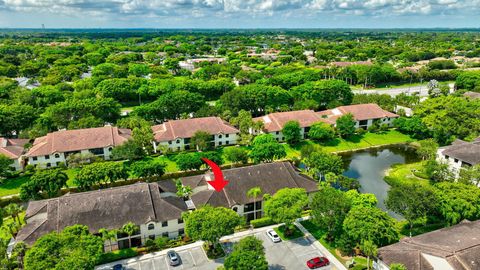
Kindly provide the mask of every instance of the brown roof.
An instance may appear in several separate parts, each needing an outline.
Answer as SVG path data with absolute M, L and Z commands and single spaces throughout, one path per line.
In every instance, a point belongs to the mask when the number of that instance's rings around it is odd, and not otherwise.
M 30 141 L 27 139 L 9 139 L 1 137 L 0 138 L 0 155 L 4 155 L 10 158 L 11 159 L 17 159 L 23 154 L 24 150 L 24 145 L 28 143 Z
M 475 92 L 467 91 L 469 92 L 465 92 L 464 95 L 464 96 L 468 97 L 472 99 L 480 99 L 480 94 L 479 92 Z
M 349 113 L 353 115 L 354 119 L 358 121 L 372 119 L 379 119 L 387 117 L 391 118 L 398 117 L 398 115 L 387 111 L 382 109 L 379 105 L 371 103 L 369 104 L 360 104 L 344 106 L 341 106 L 334 109 L 318 112 L 317 114 L 325 116 L 329 119 L 331 118 L 335 119 L 341 116 Z
M 26 155 L 31 157 L 34 156 L 49 155 L 54 153 L 84 150 L 89 149 L 112 147 L 120 145 L 126 141 L 131 137 L 131 131 L 128 129 L 120 129 L 116 127 L 108 126 L 104 126 L 105 127 L 73 130 L 65 130 L 49 133 L 45 136 L 35 139 L 32 147 Z
M 469 270 L 480 269 L 480 221 L 465 221 L 454 226 L 434 231 L 410 238 L 406 237 L 398 243 L 380 248 L 378 251 L 378 257 L 385 263 L 389 265 L 393 263 L 402 263 L 410 270 L 420 270 L 433 269 L 429 262 L 425 258 L 422 254 L 426 254 L 437 257 L 444 258 L 454 270 Z
M 204 117 L 202 118 L 195 118 L 179 120 L 172 120 L 164 123 L 160 125 L 153 126 L 152 129 L 154 133 L 154 137 L 157 142 L 173 140 L 179 138 L 189 138 L 193 136 L 197 131 L 205 131 L 213 135 L 216 134 L 232 134 L 240 132 L 219 117 Z
M 451 157 L 459 159 L 472 165 L 480 164 L 480 137 L 475 140 L 476 141 L 470 142 L 466 142 L 461 140 L 457 140 L 453 142 L 450 146 L 443 147 L 444 151 L 442 153 L 443 155 L 447 155 Z
M 277 162 L 273 163 L 268 163 L 245 167 L 229 169 L 223 171 L 225 179 L 229 180 L 229 184 L 224 188 L 222 192 L 217 192 L 206 188 L 207 185 L 204 175 L 185 177 L 181 179 L 182 184 L 190 186 L 193 189 L 204 186 L 205 188 L 191 196 L 194 204 L 198 207 L 207 203 L 214 206 L 220 206 L 229 207 L 253 202 L 252 198 L 246 196 L 247 191 L 254 187 L 260 187 L 263 194 L 275 194 L 279 189 L 286 188 L 303 188 L 310 193 L 318 190 L 317 182 L 307 176 L 301 174 L 290 162 Z
M 60 231 L 67 226 L 82 224 L 88 226 L 92 233 L 96 233 L 100 228 L 113 229 L 120 229 L 125 223 L 132 222 L 138 225 L 153 221 L 159 222 L 177 219 L 181 218 L 181 214 L 188 209 L 182 198 L 170 197 L 161 198 L 159 186 L 155 183 L 138 183 L 130 185 L 88 192 L 69 194 L 56 198 L 30 202 L 26 211 L 27 223 L 17 235 L 17 240 L 31 244 L 42 235 L 54 231 Z
M 262 117 L 258 117 L 253 119 L 255 122 L 262 121 L 264 124 L 264 129 L 269 132 L 279 131 L 282 130 L 284 125 L 289 121 L 298 121 L 301 127 L 308 127 L 317 122 L 323 121 L 322 117 L 316 113 L 312 110 L 298 110 L 300 111 L 279 112 L 271 113 Z

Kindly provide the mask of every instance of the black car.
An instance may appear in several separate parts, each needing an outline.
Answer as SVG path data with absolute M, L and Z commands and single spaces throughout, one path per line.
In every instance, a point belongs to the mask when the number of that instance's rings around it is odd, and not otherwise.
M 113 266 L 112 270 L 124 270 L 125 269 L 123 265 L 121 264 L 117 264 Z

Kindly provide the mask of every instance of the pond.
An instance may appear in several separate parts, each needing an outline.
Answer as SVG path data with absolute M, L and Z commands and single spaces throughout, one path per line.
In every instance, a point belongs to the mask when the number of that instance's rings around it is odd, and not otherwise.
M 390 187 L 384 180 L 385 172 L 394 164 L 406 164 L 419 161 L 419 159 L 415 152 L 412 148 L 405 145 L 397 145 L 393 146 L 390 146 L 340 154 L 344 161 L 346 171 L 344 173 L 345 176 L 358 179 L 361 185 L 360 192 L 365 193 L 371 193 L 375 195 L 378 200 L 378 207 L 388 212 L 393 218 L 402 219 L 402 216 L 387 210 L 384 201 L 387 197 L 387 193 Z

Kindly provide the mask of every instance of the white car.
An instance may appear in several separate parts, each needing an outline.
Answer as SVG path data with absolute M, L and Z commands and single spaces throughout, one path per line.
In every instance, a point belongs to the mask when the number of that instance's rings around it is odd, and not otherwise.
M 266 232 L 266 233 L 269 238 L 275 243 L 280 242 L 281 240 L 281 239 L 277 233 L 272 229 L 271 229 Z

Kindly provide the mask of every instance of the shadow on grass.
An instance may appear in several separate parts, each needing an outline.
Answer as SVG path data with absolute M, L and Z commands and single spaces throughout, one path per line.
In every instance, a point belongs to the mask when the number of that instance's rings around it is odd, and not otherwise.
M 364 136 L 362 135 L 355 134 L 355 135 L 350 136 L 344 140 L 348 141 L 346 142 L 358 143 L 362 140 Z

